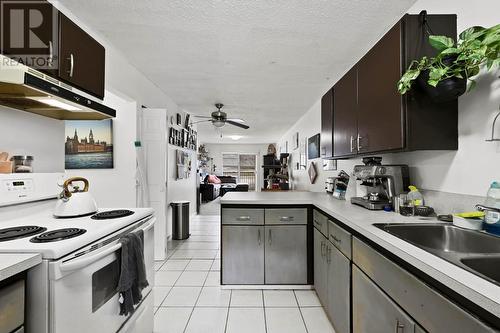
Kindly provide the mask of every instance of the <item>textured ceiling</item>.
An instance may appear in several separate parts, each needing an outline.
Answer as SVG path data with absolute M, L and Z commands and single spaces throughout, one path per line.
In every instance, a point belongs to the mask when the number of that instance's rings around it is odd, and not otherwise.
M 244 118 L 251 127 L 249 131 L 227 126 L 223 130 L 223 140 L 210 124 L 199 126 L 200 139 L 206 142 L 231 142 L 229 135 L 245 135 L 239 142 L 263 143 L 275 141 L 303 115 L 342 74 L 359 59 L 388 28 L 402 16 L 415 0 L 202 0 L 62 0 L 59 1 L 89 26 L 103 35 L 126 56 L 128 60 L 183 108 L 192 113 L 206 115 L 215 110 L 214 102 L 223 102 L 229 117 Z

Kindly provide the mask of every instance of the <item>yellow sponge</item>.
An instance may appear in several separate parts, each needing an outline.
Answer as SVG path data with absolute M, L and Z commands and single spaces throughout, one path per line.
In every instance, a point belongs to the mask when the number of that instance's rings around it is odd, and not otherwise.
M 456 216 L 462 217 L 465 218 L 481 218 L 485 216 L 485 213 L 480 211 L 475 211 L 471 212 L 466 212 L 454 214 Z

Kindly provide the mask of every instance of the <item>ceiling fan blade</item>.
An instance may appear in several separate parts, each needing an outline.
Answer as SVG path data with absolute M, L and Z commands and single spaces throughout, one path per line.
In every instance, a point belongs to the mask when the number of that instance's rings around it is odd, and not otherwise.
M 229 118 L 226 120 L 235 122 L 240 123 L 246 123 L 246 121 L 242 119 L 238 118 Z
M 230 119 L 226 120 L 226 123 L 239 127 L 245 129 L 249 129 L 249 126 L 245 124 L 232 120 L 234 119 L 229 120 Z
M 208 118 L 208 119 L 213 117 L 209 116 L 199 115 L 193 115 L 193 117 L 200 118 Z
M 205 122 L 209 122 L 213 121 L 210 119 L 208 120 L 201 120 L 190 123 L 192 124 L 196 124 Z

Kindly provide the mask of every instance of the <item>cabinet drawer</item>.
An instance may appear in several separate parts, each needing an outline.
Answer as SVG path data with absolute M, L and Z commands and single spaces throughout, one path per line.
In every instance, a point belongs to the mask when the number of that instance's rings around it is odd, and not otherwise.
M 400 267 L 357 238 L 353 238 L 353 262 L 389 296 L 397 302 L 399 306 L 412 316 L 427 332 L 493 332 L 495 331 L 465 311 L 410 273 Z
M 292 208 L 290 209 L 265 209 L 265 224 L 307 224 L 307 208 Z
M 317 210 L 313 210 L 313 224 L 315 228 L 319 230 L 322 234 L 326 236 L 328 233 L 327 228 L 328 230 L 328 218 Z
M 229 208 L 222 209 L 221 219 L 223 225 L 229 225 L 233 224 L 240 225 L 264 225 L 264 209 L 251 209 Z
M 347 258 L 351 259 L 352 255 L 352 245 L 351 240 L 352 238 L 350 233 L 346 231 L 342 228 L 332 221 L 328 221 L 328 237 L 329 241 L 339 249 Z

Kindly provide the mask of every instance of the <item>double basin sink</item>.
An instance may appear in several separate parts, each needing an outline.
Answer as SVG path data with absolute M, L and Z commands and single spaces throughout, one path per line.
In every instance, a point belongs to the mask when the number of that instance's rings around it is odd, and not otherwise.
M 427 223 L 425 224 L 375 224 L 373 225 L 393 235 L 452 263 L 486 279 L 500 286 L 500 238 L 483 232 L 465 229 L 450 224 L 434 223 Z

